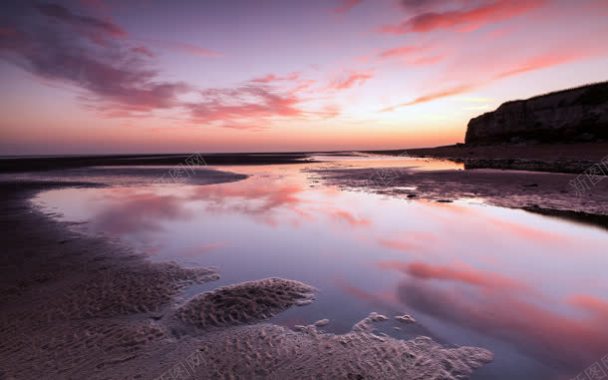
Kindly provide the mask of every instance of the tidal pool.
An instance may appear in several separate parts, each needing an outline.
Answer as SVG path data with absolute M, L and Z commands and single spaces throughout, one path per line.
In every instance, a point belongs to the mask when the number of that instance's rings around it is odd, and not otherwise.
M 302 281 L 320 289 L 314 304 L 289 310 L 271 321 L 289 327 L 328 318 L 330 322 L 323 330 L 343 334 L 372 310 L 389 316 L 411 314 L 418 322 L 412 325 L 389 324 L 383 332 L 402 339 L 425 334 L 444 344 L 479 346 L 493 351 L 495 361 L 475 373 L 472 379 L 567 379 L 608 358 L 608 253 L 608 233 L 603 229 L 516 210 L 490 206 L 475 198 L 449 203 L 409 200 L 324 185 L 310 170 L 329 165 L 338 167 L 413 166 L 416 170 L 461 169 L 457 164 L 429 160 L 348 158 L 326 157 L 324 162 L 300 165 L 224 167 L 220 169 L 250 176 L 242 181 L 208 185 L 160 184 L 117 185 L 101 188 L 52 190 L 38 194 L 33 203 L 64 221 L 85 222 L 74 227 L 86 233 L 101 234 L 124 241 L 157 261 L 175 261 L 184 265 L 216 266 L 222 279 L 189 290 L 187 296 L 222 285 L 274 276 Z

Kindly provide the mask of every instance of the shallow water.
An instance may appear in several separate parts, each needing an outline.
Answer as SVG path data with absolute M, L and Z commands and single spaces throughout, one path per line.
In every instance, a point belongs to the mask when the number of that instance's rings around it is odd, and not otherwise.
M 227 284 L 275 276 L 303 281 L 321 290 L 313 304 L 289 310 L 272 321 L 289 327 L 328 318 L 332 321 L 323 330 L 339 333 L 349 331 L 353 324 L 373 310 L 388 315 L 412 314 L 419 323 L 396 330 L 389 327 L 384 332 L 396 337 L 427 335 L 447 344 L 480 346 L 494 351 L 495 361 L 474 374 L 473 379 L 556 379 L 576 375 L 608 355 L 608 283 L 605 279 L 608 268 L 608 234 L 605 230 L 521 211 L 490 206 L 477 199 L 464 199 L 450 204 L 401 199 L 358 191 L 347 191 L 325 185 L 309 170 L 321 167 L 377 167 L 410 166 L 420 170 L 462 169 L 459 165 L 433 160 L 325 157 L 326 163 L 299 165 L 224 167 L 219 169 L 250 175 L 246 180 L 210 185 L 164 184 L 53 190 L 42 193 L 33 201 L 46 211 L 58 213 L 61 220 L 85 223 L 76 227 L 86 232 L 119 238 L 159 261 L 173 260 L 184 265 L 218 266 L 222 280 L 189 290 L 189 294 Z M 369 180 L 386 182 L 390 177 L 380 173 Z

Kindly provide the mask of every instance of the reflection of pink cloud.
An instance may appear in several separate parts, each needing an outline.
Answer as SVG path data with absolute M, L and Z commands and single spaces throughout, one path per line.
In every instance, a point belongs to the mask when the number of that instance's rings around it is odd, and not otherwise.
M 401 240 L 391 239 L 379 239 L 379 243 L 386 248 L 393 249 L 405 252 L 410 252 L 418 250 L 420 247 L 419 243 L 413 243 L 415 242 Z
M 385 33 L 396 34 L 402 34 L 412 32 L 424 33 L 442 29 L 450 29 L 458 27 L 462 30 L 471 31 L 490 23 L 506 20 L 529 12 L 538 8 L 546 3 L 546 0 L 513 1 L 514 0 L 484 0 L 479 6 L 466 9 L 441 12 L 427 12 L 415 16 L 398 25 L 391 25 L 383 27 L 381 31 Z
M 276 214 L 282 210 L 290 211 L 297 216 L 298 223 L 302 218 L 308 218 L 308 214 L 298 207 L 303 202 L 297 195 L 302 192 L 302 186 L 295 184 L 285 184 L 269 182 L 263 178 L 258 180 L 250 179 L 241 182 L 236 185 L 232 184 L 212 185 L 198 188 L 192 196 L 193 200 L 203 200 L 209 203 L 208 210 L 213 211 L 229 211 L 241 213 L 253 216 L 270 225 L 277 225 L 279 220 L 285 221 L 285 217 L 279 219 Z
M 462 265 L 458 266 L 436 266 L 427 264 L 420 262 L 406 263 L 398 261 L 381 261 L 377 265 L 383 269 L 392 269 L 397 270 L 416 278 L 423 280 L 434 280 L 451 281 L 476 286 L 507 290 L 511 291 L 514 290 L 527 288 L 527 286 L 519 282 L 496 273 L 487 273 L 483 271 L 477 270 L 471 267 Z
M 386 248 L 395 250 L 410 254 L 413 254 L 428 251 L 428 247 L 437 242 L 437 238 L 435 234 L 426 232 L 408 231 L 396 237 L 386 238 L 379 238 L 377 243 Z
M 210 243 L 203 244 L 188 248 L 184 251 L 180 252 L 179 257 L 188 257 L 192 258 L 196 257 L 224 248 L 227 244 L 223 242 L 216 242 Z
M 158 230 L 162 221 L 167 220 L 183 219 L 189 217 L 189 213 L 182 206 L 180 199 L 174 196 L 168 195 L 158 195 L 151 193 L 142 193 L 127 189 L 115 189 L 111 191 L 111 195 L 120 201 L 115 203 L 111 203 L 101 212 L 94 217 L 93 225 L 101 230 L 120 235 Z
M 478 270 L 464 270 L 459 267 L 451 268 L 417 264 L 418 268 L 407 266 L 401 268 L 409 277 L 398 286 L 397 296 L 404 303 L 420 311 L 513 344 L 520 350 L 536 357 L 555 367 L 564 367 L 574 371 L 578 371 L 608 352 L 608 331 L 605 327 L 605 321 L 608 317 L 608 302 L 589 296 L 576 296 L 569 300 L 569 305 L 577 307 L 584 317 L 581 318 L 553 310 L 554 303 L 550 303 L 551 308 L 540 306 L 538 302 L 546 301 L 535 296 L 536 303 L 528 300 L 533 293 L 525 289 L 521 289 L 518 283 L 492 273 L 484 273 Z M 444 287 L 427 280 L 429 278 L 452 281 L 451 287 Z M 460 287 L 459 283 L 468 284 L 467 289 Z
M 516 236 L 528 240 L 539 241 L 545 243 L 560 243 L 564 241 L 564 237 L 560 234 L 542 230 L 538 228 L 527 226 L 520 223 L 503 220 L 496 218 L 492 218 L 491 223 L 493 227 L 501 230 L 508 236 Z
M 348 223 L 351 227 L 360 227 L 367 226 L 371 225 L 371 220 L 364 218 L 359 218 L 354 215 L 349 211 L 338 209 L 328 211 L 329 215 L 334 219 Z
M 387 310 L 396 310 L 396 303 L 398 302 L 395 298 L 394 293 L 390 292 L 377 293 L 368 292 L 356 286 L 341 278 L 334 279 L 335 286 L 345 293 L 359 300 L 366 302 L 373 306 Z
M 196 248 L 200 253 L 204 253 L 212 251 L 217 250 L 226 246 L 226 243 L 220 242 L 217 242 L 213 243 L 209 243 L 201 245 L 200 246 Z

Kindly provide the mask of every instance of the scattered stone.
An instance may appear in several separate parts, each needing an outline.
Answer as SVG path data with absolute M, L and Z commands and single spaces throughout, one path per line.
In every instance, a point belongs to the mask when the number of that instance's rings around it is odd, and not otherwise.
M 406 315 L 399 316 L 395 316 L 394 319 L 400 322 L 408 324 L 416 323 L 416 321 L 411 315 L 405 314 Z
M 371 333 L 373 330 L 373 322 L 382 322 L 388 320 L 388 317 L 382 315 L 375 312 L 371 312 L 367 317 L 360 321 L 355 324 L 352 329 L 353 332 L 366 332 Z

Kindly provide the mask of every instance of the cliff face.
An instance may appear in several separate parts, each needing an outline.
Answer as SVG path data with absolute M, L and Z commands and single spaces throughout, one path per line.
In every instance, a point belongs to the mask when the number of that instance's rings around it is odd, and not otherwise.
M 487 113 L 470 120 L 466 134 L 465 143 L 470 144 L 511 143 L 526 141 L 547 142 L 563 142 L 608 140 L 608 82 L 603 82 L 535 97 L 525 100 L 512 101 L 502 104 L 496 111 Z

